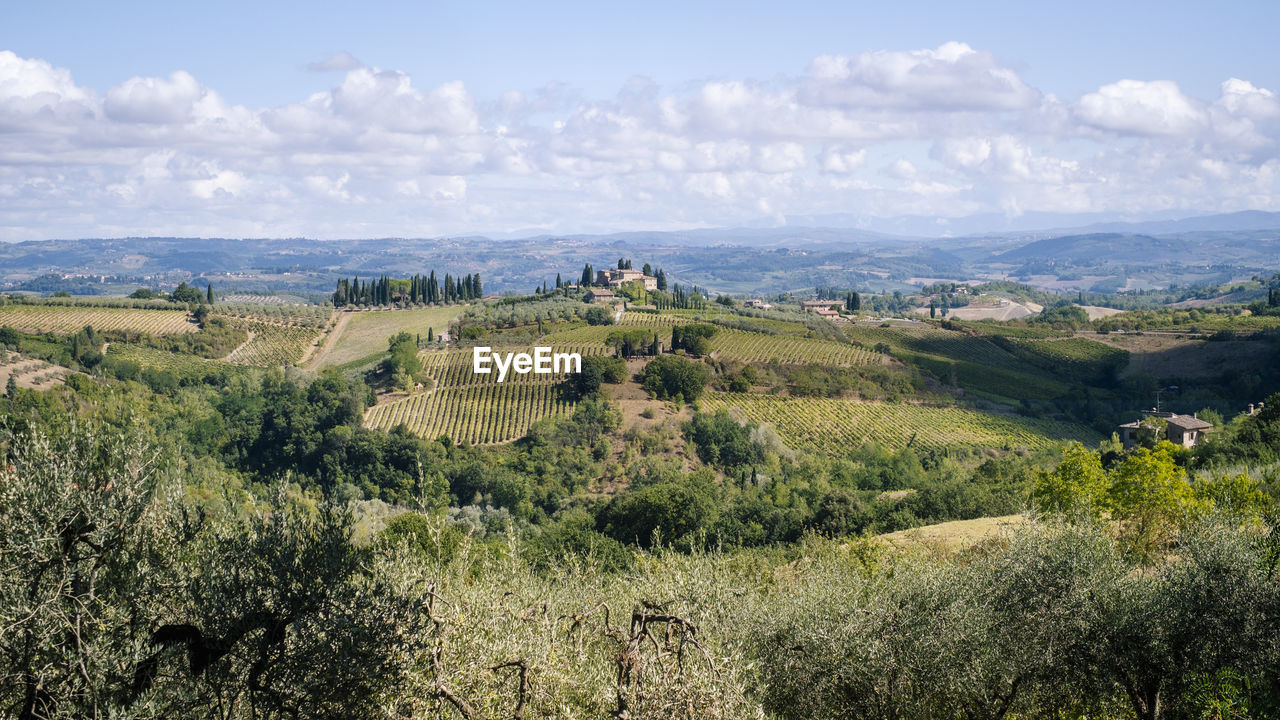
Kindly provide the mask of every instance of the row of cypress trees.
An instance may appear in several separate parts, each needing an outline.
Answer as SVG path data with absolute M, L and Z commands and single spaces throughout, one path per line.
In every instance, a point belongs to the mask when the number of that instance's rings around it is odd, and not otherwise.
M 375 305 L 382 306 L 400 303 L 415 304 L 449 304 L 473 300 L 483 297 L 483 287 L 479 273 L 468 274 L 456 279 L 450 274 L 445 274 L 442 284 L 433 269 L 427 276 L 416 274 L 409 278 L 392 278 L 384 274 L 377 279 L 362 282 L 358 277 L 338 280 L 332 299 L 335 307 L 351 305 Z

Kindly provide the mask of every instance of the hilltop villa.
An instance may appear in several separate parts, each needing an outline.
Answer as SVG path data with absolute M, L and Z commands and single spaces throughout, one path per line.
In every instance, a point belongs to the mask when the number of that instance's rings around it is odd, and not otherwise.
M 632 269 L 606 269 L 597 271 L 596 284 L 601 286 L 618 287 L 626 283 L 634 281 L 641 281 L 646 291 L 657 291 L 657 278 L 645 275 L 640 271 Z

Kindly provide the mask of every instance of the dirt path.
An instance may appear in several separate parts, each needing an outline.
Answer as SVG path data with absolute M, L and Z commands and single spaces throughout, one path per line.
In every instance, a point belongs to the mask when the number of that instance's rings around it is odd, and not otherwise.
M 298 364 L 308 370 L 315 370 L 320 367 L 331 353 L 353 316 L 353 312 L 338 312 L 338 318 L 332 325 L 319 347 L 313 349 L 308 357 L 304 357 Z

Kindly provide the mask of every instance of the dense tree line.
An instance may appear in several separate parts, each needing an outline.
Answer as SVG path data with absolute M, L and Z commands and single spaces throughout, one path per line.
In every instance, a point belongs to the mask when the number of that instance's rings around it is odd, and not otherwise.
M 456 278 L 447 272 L 441 282 L 433 269 L 427 276 L 416 274 L 408 278 L 394 278 L 384 275 L 376 279 L 362 282 L 358 277 L 338 280 L 332 299 L 334 307 L 353 305 L 381 306 L 410 304 L 414 305 L 431 304 L 439 305 L 461 303 L 481 298 L 484 294 L 479 272 Z
M 693 355 L 706 355 L 710 350 L 710 339 L 716 333 L 717 329 L 714 325 L 699 323 L 692 323 L 683 325 L 674 325 L 672 331 L 671 350 L 682 350 Z
M 706 295 L 697 288 L 686 290 L 677 283 L 673 285 L 669 293 L 664 291 L 663 283 L 659 282 L 659 290 L 650 294 L 650 299 L 654 306 L 661 310 L 666 309 L 702 309 L 707 308 Z

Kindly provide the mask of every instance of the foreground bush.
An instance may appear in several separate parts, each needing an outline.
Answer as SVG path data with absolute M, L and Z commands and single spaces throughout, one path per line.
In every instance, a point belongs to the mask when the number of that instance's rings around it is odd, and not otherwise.
M 1036 718 L 1271 718 L 1280 712 L 1280 597 L 1276 582 L 1280 532 L 1260 522 L 1214 515 L 1181 528 L 1157 557 L 1129 551 L 1124 531 L 1098 522 L 1038 524 L 951 555 L 889 552 L 874 540 L 804 540 L 783 550 L 673 553 L 658 542 L 648 551 L 624 548 L 577 516 L 523 543 L 514 534 L 477 540 L 439 516 L 405 515 L 367 545 L 353 544 L 351 510 L 282 493 L 274 502 L 206 514 L 186 500 L 168 456 L 128 433 L 70 426 L 55 437 L 30 431 L 6 436 L 0 475 L 0 718 L 41 718 L 881 718 L 889 720 Z M 645 512 L 618 506 L 611 531 L 640 535 Z M 678 485 L 656 484 L 654 498 L 679 509 Z

